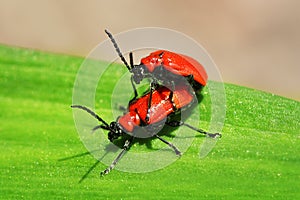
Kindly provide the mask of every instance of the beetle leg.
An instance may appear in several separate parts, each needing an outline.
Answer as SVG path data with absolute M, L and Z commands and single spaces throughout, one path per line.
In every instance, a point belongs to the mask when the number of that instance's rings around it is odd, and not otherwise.
M 193 74 L 191 74 L 186 77 L 187 82 L 191 85 L 192 88 L 194 88 L 195 84 L 195 82 Z
M 178 110 L 175 103 L 173 99 L 173 96 L 174 92 L 173 92 L 175 89 L 175 84 L 172 80 L 171 87 L 169 98 L 172 104 L 173 110 L 175 112 Z
M 115 166 L 118 162 L 124 155 L 127 152 L 125 151 L 129 149 L 134 138 L 132 135 L 131 138 L 125 141 L 124 145 L 122 149 L 122 150 L 111 164 L 111 165 L 99 174 L 102 176 L 108 174 Z
M 162 138 L 156 134 L 155 136 L 154 134 L 154 136 L 166 144 L 170 147 L 173 148 L 174 152 L 175 150 L 176 155 L 181 156 L 182 155 L 179 149 L 171 143 Z
M 186 76 L 187 81 L 191 84 L 192 83 L 194 83 L 194 78 L 193 74 L 189 74 L 191 75 Z
M 132 75 L 130 81 L 131 79 L 132 88 L 133 86 L 134 96 L 131 100 L 132 101 L 136 99 L 138 95 L 136 87 L 134 83 L 133 77 Z
M 182 125 L 187 127 L 193 130 L 208 136 L 208 137 L 215 138 L 221 137 L 223 136 L 219 133 L 209 133 L 203 130 L 192 126 L 181 121 L 171 121 L 164 123 L 172 127 L 174 127 L 182 126 Z
M 174 101 L 173 100 L 173 92 L 171 89 L 170 93 L 169 98 L 172 104 L 173 110 L 174 112 L 178 111 L 178 109 Z
M 150 111 L 152 99 L 152 94 L 155 89 L 157 84 L 155 83 L 157 82 L 153 81 L 150 83 L 150 95 L 148 101 L 147 112 L 146 116 L 145 121 L 148 123 L 150 119 Z

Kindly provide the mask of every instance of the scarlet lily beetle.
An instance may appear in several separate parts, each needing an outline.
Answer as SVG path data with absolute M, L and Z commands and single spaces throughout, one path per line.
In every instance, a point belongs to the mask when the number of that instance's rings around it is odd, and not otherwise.
M 206 84 L 208 77 L 206 72 L 203 66 L 199 62 L 192 58 L 188 56 L 180 54 L 165 50 L 160 50 L 153 52 L 148 56 L 141 59 L 140 65 L 134 65 L 133 60 L 133 56 L 132 52 L 129 53 L 130 61 L 130 65 L 128 64 L 116 42 L 112 34 L 108 30 L 104 30 L 110 39 L 114 46 L 119 56 L 131 74 L 131 83 L 134 91 L 134 95 L 133 99 L 136 99 L 138 95 L 136 88 L 134 84 L 139 84 L 144 78 L 148 78 L 151 80 L 150 85 L 150 96 L 148 104 L 148 108 L 146 120 L 147 122 L 149 119 L 149 111 L 152 99 L 152 92 L 154 91 L 158 84 L 164 85 L 173 89 L 179 76 L 186 77 L 187 80 L 196 92 L 200 91 Z M 171 100 L 172 98 L 172 91 L 171 93 Z
M 129 53 L 130 59 L 130 66 L 124 57 L 121 52 L 112 34 L 108 30 L 104 30 L 112 42 L 119 56 L 129 71 L 133 74 L 132 78 L 135 83 L 138 84 L 145 78 L 149 78 L 154 79 L 151 81 L 160 81 L 164 82 L 167 80 L 164 76 L 161 80 L 161 73 L 165 74 L 170 73 L 186 77 L 189 77 L 189 80 L 194 81 L 199 86 L 197 88 L 196 85 L 191 85 L 196 87 L 197 90 L 201 88 L 200 86 L 205 86 L 207 82 L 208 77 L 206 72 L 203 66 L 199 62 L 192 58 L 186 55 L 180 54 L 165 50 L 158 50 L 154 52 L 150 53 L 150 55 L 142 58 L 139 65 L 133 65 L 133 59 L 132 52 Z M 192 76 L 192 80 L 190 77 Z
M 130 147 L 134 139 L 139 137 L 137 130 L 138 127 L 145 127 L 147 136 L 157 138 L 166 144 L 174 150 L 176 154 L 180 156 L 181 154 L 180 150 L 175 146 L 158 135 L 156 130 L 158 130 L 165 125 L 171 126 L 172 127 L 185 126 L 193 130 L 213 138 L 222 136 L 218 133 L 209 133 L 185 123 L 182 121 L 174 120 L 174 116 L 180 111 L 182 112 L 194 103 L 194 97 L 193 92 L 191 92 L 185 84 L 175 85 L 175 89 L 173 92 L 166 87 L 160 86 L 152 92 L 152 99 L 150 107 L 150 116 L 149 120 L 146 120 L 148 107 L 148 103 L 150 96 L 150 92 L 146 93 L 145 95 L 130 102 L 128 106 L 128 110 L 125 114 L 109 124 L 106 122 L 99 116 L 87 107 L 79 105 L 73 105 L 70 107 L 81 109 L 87 112 L 97 119 L 101 124 L 93 128 L 93 130 L 101 129 L 108 130 L 108 138 L 112 143 L 117 139 L 126 135 L 130 135 L 130 139 L 126 140 L 120 153 L 111 164 L 111 165 L 101 172 L 102 175 L 108 174 L 115 166 L 125 153 Z M 172 98 L 171 100 L 171 93 L 173 93 Z M 176 106 L 174 110 L 174 102 Z

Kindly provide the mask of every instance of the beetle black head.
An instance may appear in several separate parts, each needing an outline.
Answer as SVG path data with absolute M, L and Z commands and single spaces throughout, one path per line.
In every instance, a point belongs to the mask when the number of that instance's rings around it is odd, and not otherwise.
M 108 139 L 112 142 L 117 139 L 121 136 L 125 134 L 124 133 L 123 130 L 122 130 L 117 122 L 111 122 L 109 126 L 110 131 L 109 131 L 108 135 Z

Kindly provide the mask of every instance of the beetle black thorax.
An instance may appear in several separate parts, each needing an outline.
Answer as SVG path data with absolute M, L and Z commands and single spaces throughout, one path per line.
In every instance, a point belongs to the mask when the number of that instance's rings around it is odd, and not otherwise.
M 131 70 L 131 71 L 133 74 L 132 76 L 135 83 L 138 84 L 145 78 L 148 77 L 149 73 L 149 72 L 145 65 L 141 64 L 139 65 L 135 65 Z

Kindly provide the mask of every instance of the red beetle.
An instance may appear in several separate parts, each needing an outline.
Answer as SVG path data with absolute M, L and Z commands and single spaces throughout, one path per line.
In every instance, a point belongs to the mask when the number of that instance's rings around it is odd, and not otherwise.
M 116 122 L 107 123 L 101 118 L 87 107 L 79 105 L 72 105 L 71 108 L 78 108 L 86 111 L 103 124 L 94 127 L 93 130 L 101 128 L 109 131 L 108 135 L 108 139 L 112 142 L 120 137 L 127 135 L 131 135 L 130 139 L 126 140 L 121 152 L 112 163 L 109 167 L 104 170 L 101 174 L 102 175 L 108 174 L 114 167 L 124 154 L 130 147 L 134 138 L 139 137 L 138 127 L 144 127 L 149 137 L 155 137 L 165 143 L 173 149 L 177 155 L 181 155 L 181 152 L 171 143 L 158 136 L 157 133 L 165 124 L 173 127 L 177 127 L 182 125 L 213 138 L 222 136 L 219 133 L 211 134 L 180 121 L 173 119 L 179 109 L 183 111 L 191 106 L 194 101 L 194 95 L 190 91 L 188 86 L 183 84 L 179 85 L 176 85 L 173 94 L 173 99 L 170 98 L 172 91 L 166 87 L 160 86 L 152 92 L 152 99 L 150 109 L 150 116 L 149 120 L 146 120 L 148 107 L 148 103 L 150 96 L 150 91 L 143 96 L 130 102 L 128 108 L 128 112 L 118 118 Z M 176 110 L 174 110 L 173 102 L 176 104 Z
M 168 87 L 174 89 L 175 85 L 181 81 L 178 81 L 182 76 L 187 78 L 186 79 L 197 93 L 199 91 L 206 85 L 208 77 L 206 72 L 203 66 L 199 62 L 192 58 L 188 56 L 180 54 L 165 50 L 160 50 L 153 52 L 148 56 L 141 59 L 140 65 L 133 65 L 133 59 L 132 52 L 129 53 L 130 59 L 130 67 L 122 54 L 116 42 L 111 33 L 107 30 L 105 30 L 106 33 L 111 40 L 118 54 L 122 61 L 130 72 L 132 73 L 131 82 L 134 92 L 134 99 L 136 99 L 138 95 L 134 83 L 138 84 L 145 78 L 150 78 L 150 96 L 148 104 L 148 108 L 146 120 L 147 122 L 149 119 L 149 109 L 151 104 L 152 98 L 151 94 L 156 88 L 160 84 Z M 172 98 L 172 91 L 171 93 L 171 100 Z
M 168 73 L 170 73 L 190 78 L 192 75 L 192 80 L 198 85 L 197 90 L 202 88 L 198 86 L 205 86 L 207 82 L 208 77 L 206 72 L 203 66 L 199 62 L 192 58 L 188 56 L 180 54 L 165 50 L 160 50 L 153 52 L 148 56 L 141 59 L 140 65 L 134 65 L 133 62 L 132 53 L 130 53 L 130 67 L 122 54 L 116 42 L 111 33 L 107 30 L 105 30 L 106 34 L 108 35 L 112 42 L 119 56 L 130 72 L 134 74 L 132 76 L 135 83 L 138 84 L 146 77 L 149 77 L 155 80 L 152 81 L 160 81 L 165 82 L 167 79 L 166 78 L 160 79 L 162 77 L 155 77 L 154 75 L 156 70 L 164 70 Z

